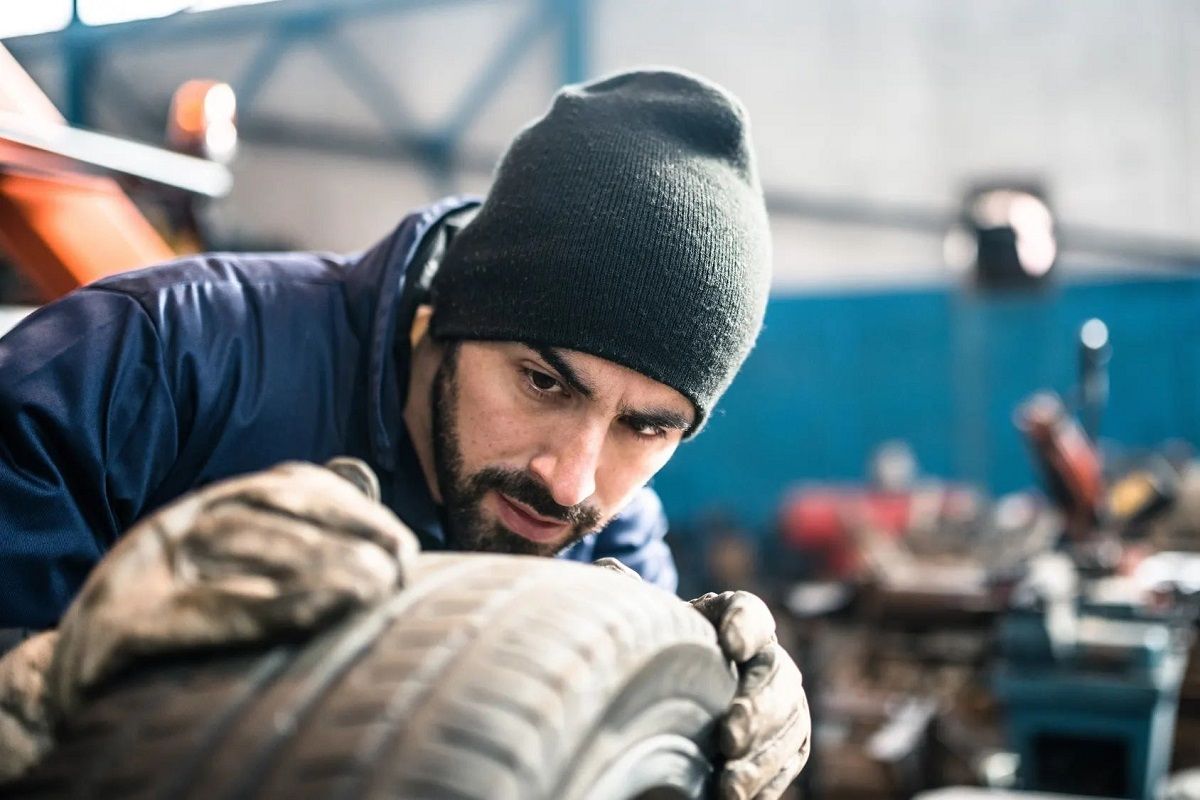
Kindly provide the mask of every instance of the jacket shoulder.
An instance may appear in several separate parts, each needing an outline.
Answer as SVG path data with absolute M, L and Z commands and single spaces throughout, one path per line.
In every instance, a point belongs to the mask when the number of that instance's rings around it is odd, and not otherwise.
M 182 289 L 202 287 L 210 289 L 297 283 L 334 283 L 343 280 L 347 265 L 346 257 L 328 253 L 306 252 L 284 253 L 207 253 L 183 258 L 106 277 L 89 285 L 85 290 L 119 292 L 145 302 L 164 293 Z

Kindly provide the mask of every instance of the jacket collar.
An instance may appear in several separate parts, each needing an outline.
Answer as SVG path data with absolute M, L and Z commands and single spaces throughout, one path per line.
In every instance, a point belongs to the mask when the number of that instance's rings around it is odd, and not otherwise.
M 394 470 L 396 466 L 396 447 L 407 378 L 407 366 L 398 364 L 394 344 L 397 325 L 408 323 L 422 299 L 424 290 L 422 276 L 426 259 L 416 257 L 435 234 L 439 233 L 448 217 L 479 205 L 478 198 L 456 196 L 447 198 L 405 217 L 391 233 L 373 247 L 352 259 L 346 279 L 347 299 L 358 335 L 367 347 L 366 396 L 367 425 L 373 459 L 383 469 Z M 408 354 L 407 337 L 402 352 Z

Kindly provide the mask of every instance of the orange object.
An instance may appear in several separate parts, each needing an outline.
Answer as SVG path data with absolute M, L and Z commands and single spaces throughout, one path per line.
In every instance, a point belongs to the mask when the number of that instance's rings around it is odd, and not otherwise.
M 104 276 L 172 258 L 173 251 L 113 179 L 81 173 L 80 167 L 70 160 L 0 138 L 0 251 L 33 282 L 47 301 Z M 22 114 L 45 122 L 62 123 L 61 115 L 8 52 L 0 46 L 0 111 Z
M 18 172 L 2 172 L 0 176 L 0 248 L 33 283 L 47 300 L 58 297 L 78 287 L 111 274 L 169 259 L 174 253 L 132 202 L 111 179 L 96 176 L 22 174 Z
M 1093 533 L 1106 492 L 1100 455 L 1076 420 L 1069 416 L 1061 400 L 1052 393 L 1039 393 L 1027 400 L 1018 411 L 1018 423 L 1040 463 L 1052 494 L 1065 514 L 1068 536 L 1077 541 L 1088 539 Z

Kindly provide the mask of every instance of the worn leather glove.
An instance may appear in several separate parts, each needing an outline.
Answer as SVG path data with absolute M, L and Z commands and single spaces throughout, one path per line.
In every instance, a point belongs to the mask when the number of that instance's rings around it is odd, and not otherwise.
M 638 581 L 642 580 L 640 574 L 617 559 L 612 557 L 605 557 L 592 562 L 593 566 L 599 567 Z
M 352 459 L 336 459 L 324 468 L 302 463 L 286 463 L 269 470 L 214 484 L 166 506 L 133 526 L 95 568 L 55 631 L 29 639 L 0 660 L 0 781 L 18 777 L 51 747 L 54 724 L 76 708 L 85 691 L 139 656 L 253 641 L 316 628 L 342 615 L 387 597 L 400 584 L 419 547 L 415 535 L 378 501 L 378 481 L 367 465 Z
M 85 691 L 139 656 L 268 638 L 277 634 L 308 630 L 390 594 L 403 580 L 404 568 L 419 550 L 415 535 L 378 502 L 379 482 L 365 463 L 342 457 L 323 467 L 291 462 L 269 470 L 212 485 L 163 508 L 135 525 L 93 570 L 56 631 L 37 634 L 0 659 L 0 782 L 12 779 L 33 765 L 52 747 L 55 724 L 74 709 Z
M 327 468 L 296 462 L 212 485 L 166 507 L 134 526 L 96 567 L 59 625 L 60 639 L 48 678 L 51 698 L 64 714 L 71 711 L 84 691 L 138 656 L 192 648 L 262 640 L 273 636 L 312 629 L 346 613 L 384 598 L 403 582 L 405 568 L 420 549 L 414 534 L 376 499 L 378 482 L 365 463 L 339 458 Z
M 800 772 L 809 757 L 811 720 L 800 672 L 795 663 L 777 641 L 773 616 L 763 601 L 750 592 L 710 593 L 691 601 L 691 605 L 712 622 L 717 631 L 719 643 L 727 656 L 738 665 L 739 685 L 733 701 L 720 727 L 720 744 L 727 761 L 719 779 L 718 791 L 722 800 L 772 800 L 779 797 Z
M 295 462 L 210 486 L 168 505 L 135 525 L 93 570 L 56 630 L 30 638 L 0 659 L 0 783 L 17 777 L 40 760 L 53 744 L 54 725 L 77 706 L 85 691 L 139 656 L 258 640 L 310 629 L 383 598 L 403 582 L 404 572 L 420 548 L 413 533 L 378 502 L 379 482 L 365 463 L 342 457 L 323 468 Z
M 30 637 L 0 658 L 0 783 L 17 777 L 46 753 L 53 744 L 53 733 L 45 677 L 54 653 L 59 633 L 52 631 Z

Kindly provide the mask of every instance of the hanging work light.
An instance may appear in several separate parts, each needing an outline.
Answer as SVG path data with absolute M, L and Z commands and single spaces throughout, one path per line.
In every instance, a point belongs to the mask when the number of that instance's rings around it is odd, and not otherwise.
M 173 95 L 168 126 L 168 143 L 175 150 L 225 164 L 232 160 L 237 148 L 236 100 L 233 90 L 228 84 L 210 80 L 190 80 L 181 85 Z
M 1040 188 L 1029 185 L 992 185 L 973 189 L 965 196 L 960 220 L 947 236 L 945 246 L 946 260 L 953 266 L 971 270 L 974 284 L 984 289 L 1012 289 L 1031 288 L 1043 284 L 1052 272 L 1058 253 L 1054 217 Z

